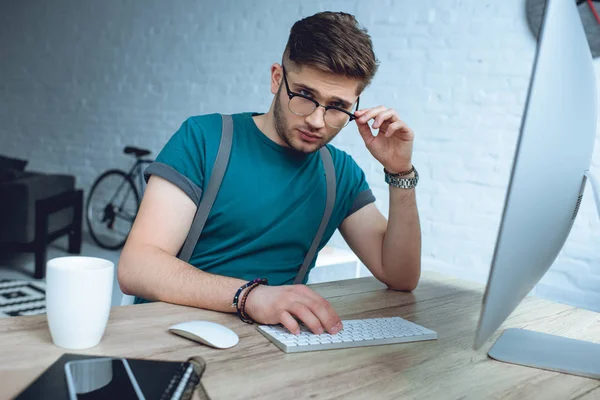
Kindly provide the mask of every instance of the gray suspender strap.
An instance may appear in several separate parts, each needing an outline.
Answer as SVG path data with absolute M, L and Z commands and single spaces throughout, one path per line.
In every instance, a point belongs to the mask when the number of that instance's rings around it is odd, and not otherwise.
M 325 231 L 334 208 L 336 197 L 336 177 L 332 157 L 330 152 L 325 145 L 320 151 L 325 171 L 327 188 L 326 197 L 326 204 L 324 213 L 316 235 L 313 240 L 312 244 L 296 277 L 294 280 L 294 284 L 301 284 L 316 254 L 319 245 Z
M 221 185 L 228 163 L 232 145 L 233 135 L 233 123 L 231 115 L 222 115 L 222 135 L 217 155 L 208 186 L 203 195 L 197 210 L 192 224 L 190 230 L 178 257 L 183 261 L 188 262 L 198 241 Z

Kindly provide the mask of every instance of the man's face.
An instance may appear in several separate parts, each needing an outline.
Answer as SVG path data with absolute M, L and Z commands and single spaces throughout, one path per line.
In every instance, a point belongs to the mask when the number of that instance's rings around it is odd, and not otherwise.
M 334 128 L 325 123 L 324 116 L 326 110 L 322 107 L 317 107 L 311 114 L 303 116 L 293 113 L 288 106 L 290 100 L 286 90 L 281 66 L 276 66 L 273 71 L 272 78 L 272 92 L 276 94 L 274 108 L 275 129 L 279 137 L 288 147 L 305 154 L 312 153 L 318 150 L 329 142 L 340 132 L 341 128 Z M 286 75 L 289 86 L 291 92 L 298 93 L 309 96 L 324 106 L 330 105 L 343 108 L 351 112 L 358 97 L 356 93 L 359 81 L 336 75 L 326 73 L 311 67 L 304 66 L 297 70 L 286 69 Z

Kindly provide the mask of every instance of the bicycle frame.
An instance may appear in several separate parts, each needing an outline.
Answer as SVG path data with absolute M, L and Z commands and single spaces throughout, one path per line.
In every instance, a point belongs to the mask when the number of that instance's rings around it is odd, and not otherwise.
M 144 177 L 142 165 L 150 164 L 154 161 L 146 159 L 136 159 L 136 161 L 127 173 L 127 177 L 130 178 L 136 187 L 135 188 L 138 192 L 140 199 L 143 195 L 146 185 Z M 110 201 L 111 204 L 119 194 L 124 184 L 125 186 L 126 181 L 123 181 L 115 193 Z M 128 198 L 129 192 L 127 192 L 122 201 L 119 208 L 122 210 Z M 132 223 L 135 218 L 135 215 L 126 217 L 131 220 Z
M 145 190 L 146 184 L 144 177 L 144 169 L 142 166 L 146 164 L 150 164 L 154 161 L 147 159 L 136 159 L 135 163 L 132 167 L 127 174 L 130 177 L 134 183 L 139 184 L 139 190 L 140 198 L 142 197 Z M 137 177 L 137 182 L 135 181 Z

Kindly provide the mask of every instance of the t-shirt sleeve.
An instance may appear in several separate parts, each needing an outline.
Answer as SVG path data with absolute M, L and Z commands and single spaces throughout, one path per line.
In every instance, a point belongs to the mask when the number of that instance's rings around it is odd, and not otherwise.
M 147 182 L 152 174 L 167 180 L 178 187 L 192 199 L 197 206 L 201 197 L 204 178 L 203 174 L 204 168 L 204 140 L 201 129 L 197 122 L 189 117 L 171 137 L 160 152 L 153 163 L 149 165 L 144 174 Z
M 376 199 L 372 191 L 368 186 L 365 180 L 366 187 L 359 192 L 355 198 L 346 216 L 347 217 L 351 215 L 365 206 L 376 201 Z M 364 172 L 363 177 L 364 179 Z
M 350 155 L 340 150 L 335 149 L 334 161 L 336 165 L 336 173 L 338 180 L 338 195 L 341 196 L 342 206 L 345 209 L 344 214 L 344 219 L 376 200 L 368 183 L 364 172 Z
M 351 159 L 353 174 L 353 189 L 350 196 L 353 200 L 346 216 L 347 217 L 369 204 L 377 201 L 368 184 L 363 170 Z

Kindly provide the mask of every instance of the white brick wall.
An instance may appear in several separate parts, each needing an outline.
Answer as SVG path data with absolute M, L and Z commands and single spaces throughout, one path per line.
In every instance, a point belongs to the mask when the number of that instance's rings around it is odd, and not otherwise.
M 357 1 L 248 2 L 230 1 L 128 1 L 82 2 L 58 0 L 51 3 L 3 1 L 0 9 L 0 152 L 30 159 L 30 168 L 77 174 L 79 185 L 88 190 L 94 178 L 107 167 L 127 167 L 129 160 L 120 150 L 127 144 L 143 146 L 157 152 L 188 115 L 214 112 L 265 111 L 270 103 L 269 66 L 279 60 L 291 25 L 299 18 L 326 9 L 351 11 L 370 31 L 382 67 L 360 103 L 365 106 L 384 105 L 395 108 L 417 133 L 414 161 L 422 176 L 418 197 L 423 229 L 423 267 L 482 282 L 486 280 L 502 208 L 524 103 L 535 45 L 526 23 L 523 0 L 385 1 L 372 5 Z M 600 272 L 599 259 L 600 227 L 588 189 L 578 219 L 562 254 L 536 290 L 538 295 L 600 311 Z M 381 169 L 365 149 L 355 128 L 347 128 L 334 142 L 353 155 L 366 172 L 381 210 L 387 214 L 388 196 Z M 593 170 L 598 171 L 599 149 L 596 145 Z M 332 244 L 344 245 L 338 234 Z

